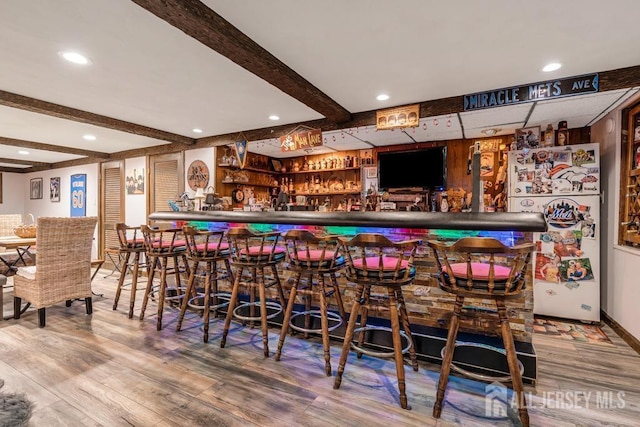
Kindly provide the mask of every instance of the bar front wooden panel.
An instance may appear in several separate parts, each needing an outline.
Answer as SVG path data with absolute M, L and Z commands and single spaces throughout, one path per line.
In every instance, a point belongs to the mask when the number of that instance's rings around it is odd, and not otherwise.
M 229 225 L 240 226 L 247 223 L 254 224 L 256 228 L 285 230 L 300 224 L 305 228 L 316 232 L 353 234 L 364 231 L 373 231 L 385 234 L 394 241 L 412 238 L 454 241 L 465 235 L 491 235 L 512 245 L 532 240 L 531 231 L 544 231 L 546 225 L 542 214 L 496 213 L 448 213 L 399 212 L 383 213 L 379 212 L 353 213 L 264 212 L 260 213 L 242 212 L 162 213 L 151 214 L 151 219 L 174 220 L 178 226 L 191 220 L 193 225 L 200 227 L 226 229 Z M 413 284 L 405 287 L 404 294 L 412 324 L 447 329 L 455 298 L 440 289 L 433 275 L 438 273 L 433 255 L 424 244 L 419 249 L 416 262 L 417 276 Z M 523 297 L 508 301 L 508 312 L 515 339 L 522 342 L 531 342 L 533 329 L 533 314 L 532 271 L 530 267 L 527 272 L 526 287 Z M 485 335 L 493 321 L 482 313 L 495 308 L 490 301 L 469 299 L 465 304 L 473 308 L 474 317 L 462 318 L 462 331 Z M 340 276 L 339 281 L 345 300 L 345 307 L 349 307 L 355 292 L 355 286 Z M 351 218 L 359 219 L 360 227 L 351 224 L 346 227 L 314 225 L 320 223 L 328 224 L 345 223 Z M 280 273 L 285 282 L 291 280 L 290 273 L 280 268 Z M 230 290 L 229 284 L 220 282 L 220 289 Z M 278 298 L 274 291 L 268 290 L 268 298 Z M 372 316 L 386 317 L 386 313 L 372 313 Z M 379 218 L 377 227 L 372 223 L 375 218 Z M 480 230 L 486 231 L 473 231 L 474 224 Z M 522 231 L 503 231 L 515 229 Z

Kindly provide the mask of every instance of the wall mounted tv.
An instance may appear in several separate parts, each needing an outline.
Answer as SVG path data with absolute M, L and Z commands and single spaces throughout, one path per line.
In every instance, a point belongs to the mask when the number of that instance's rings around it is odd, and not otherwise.
M 405 188 L 438 189 L 446 187 L 446 177 L 447 171 L 446 162 L 447 146 L 419 150 L 390 152 L 378 152 L 378 172 L 380 189 Z

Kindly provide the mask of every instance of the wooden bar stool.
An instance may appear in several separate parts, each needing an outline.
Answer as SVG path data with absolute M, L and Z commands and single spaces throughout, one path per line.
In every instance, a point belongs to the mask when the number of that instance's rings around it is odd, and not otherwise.
M 285 240 L 289 262 L 286 268 L 295 273 L 294 282 L 290 292 L 275 359 L 279 361 L 286 336 L 290 328 L 303 333 L 321 333 L 324 351 L 326 376 L 331 376 L 330 351 L 330 340 L 329 333 L 342 325 L 346 320 L 346 316 L 341 295 L 336 276 L 336 272 L 345 267 L 345 257 L 340 253 L 337 241 L 338 235 L 317 236 L 306 230 L 291 229 L 282 235 Z M 305 311 L 293 314 L 295 299 L 298 294 L 303 295 L 305 300 Z M 328 311 L 327 298 L 334 295 L 339 313 Z M 311 324 L 312 317 L 319 317 L 321 321 L 321 328 L 313 328 Z M 311 306 L 313 297 L 319 298 L 320 310 L 313 310 Z M 296 326 L 294 319 L 301 316 L 305 317 L 304 327 Z M 331 290 L 327 290 L 326 279 L 331 281 Z M 303 275 L 306 279 L 305 287 L 300 285 Z M 317 287 L 314 281 L 314 277 L 317 281 Z
M 209 333 L 209 322 L 210 310 L 216 310 L 229 304 L 230 293 L 218 293 L 218 280 L 227 279 L 233 284 L 233 275 L 230 265 L 230 255 L 229 244 L 224 239 L 224 232 L 216 231 L 198 230 L 189 226 L 184 226 L 183 231 L 186 241 L 187 257 L 192 263 L 186 291 L 186 295 L 198 294 L 194 298 L 183 298 L 176 330 L 180 331 L 186 310 L 188 306 L 203 310 L 203 316 L 204 328 L 203 341 L 208 343 Z M 201 295 L 195 292 L 195 279 L 198 273 L 204 271 L 204 291 Z M 218 263 L 224 263 L 224 271 L 219 272 Z M 196 300 L 204 300 L 201 305 L 196 304 Z
M 285 248 L 277 245 L 280 237 L 280 232 L 254 233 L 246 228 L 230 228 L 227 233 L 228 240 L 231 247 L 231 264 L 235 267 L 234 280 L 230 302 L 227 312 L 223 334 L 220 346 L 224 348 L 232 317 L 245 321 L 261 321 L 264 357 L 269 357 L 268 340 L 268 326 L 267 321 L 281 313 L 286 306 L 286 301 L 284 293 L 278 274 L 277 267 L 285 258 Z M 275 285 L 280 302 L 266 301 L 266 289 Z M 250 301 L 237 304 L 240 286 L 249 290 Z M 271 270 L 272 277 L 265 276 L 265 269 Z M 249 308 L 249 315 L 241 314 L 241 310 Z M 259 292 L 259 301 L 255 301 L 255 290 Z M 260 312 L 259 317 L 254 311 L 257 306 Z
M 189 268 L 186 258 L 186 243 L 182 236 L 182 229 L 155 229 L 143 224 L 141 230 L 143 234 L 146 253 L 151 266 L 139 319 L 143 320 L 149 299 L 156 298 L 158 306 L 157 311 L 157 330 L 161 331 L 164 305 L 166 301 L 175 301 L 180 302 L 184 295 L 185 290 L 181 285 L 180 275 L 181 271 L 179 258 L 183 260 L 184 270 L 189 275 Z M 167 274 L 174 274 L 175 284 L 173 288 L 168 288 L 167 279 Z M 153 281 L 157 270 L 161 274 L 159 287 L 154 288 Z M 169 259 L 173 260 L 173 267 L 169 267 Z
M 407 400 L 403 360 L 403 354 L 409 353 L 414 372 L 418 370 L 417 359 L 404 299 L 402 292 L 402 287 L 412 283 L 415 277 L 414 257 L 421 240 L 408 240 L 394 243 L 384 236 L 379 234 L 362 233 L 357 235 L 351 239 L 341 238 L 342 250 L 347 259 L 346 277 L 357 286 L 344 339 L 340 361 L 334 384 L 334 390 L 340 387 L 350 348 L 356 350 L 359 359 L 364 354 L 375 357 L 394 358 L 398 382 L 400 404 L 402 408 L 409 409 Z M 393 352 L 374 351 L 364 346 L 365 331 L 380 330 L 390 332 L 392 336 Z M 391 328 L 367 325 L 368 310 L 388 310 L 391 324 Z M 387 299 L 382 295 L 371 296 L 372 287 L 385 288 Z M 357 345 L 352 342 L 355 333 L 359 334 Z M 407 343 L 403 349 L 402 341 L 403 337 Z M 359 316 L 360 318 L 359 327 L 355 328 Z M 380 303 L 374 303 L 375 299 L 381 299 Z M 399 330 L 401 322 L 403 331 Z
M 145 256 L 146 261 L 144 241 L 140 227 L 130 227 L 123 223 L 118 223 L 115 227 L 117 233 L 119 244 L 119 259 L 123 257 L 123 261 L 120 266 L 120 275 L 113 306 L 113 310 L 117 309 L 118 304 L 123 288 L 126 287 L 125 280 L 127 273 L 131 272 L 132 277 L 131 288 L 131 292 L 128 317 L 132 319 L 135 304 L 139 271 L 140 266 L 147 269 L 148 274 L 149 264 L 145 262 L 141 264 L 142 257 Z
M 465 237 L 452 244 L 435 241 L 428 242 L 434 253 L 438 267 L 440 288 L 455 295 L 456 299 L 454 310 L 449 327 L 447 340 L 442 356 L 442 363 L 433 415 L 436 419 L 440 417 L 449 375 L 451 369 L 473 378 L 486 381 L 511 381 L 516 394 L 519 416 L 523 425 L 528 426 L 529 420 L 522 380 L 523 365 L 518 361 L 514 344 L 513 337 L 506 311 L 505 300 L 520 297 L 526 281 L 526 271 L 534 246 L 532 242 L 510 247 L 493 238 L 473 237 Z M 497 331 L 504 343 L 504 349 L 494 349 L 506 355 L 511 376 L 498 378 L 476 374 L 459 368 L 452 363 L 463 305 L 466 297 L 493 300 L 496 304 L 499 323 Z

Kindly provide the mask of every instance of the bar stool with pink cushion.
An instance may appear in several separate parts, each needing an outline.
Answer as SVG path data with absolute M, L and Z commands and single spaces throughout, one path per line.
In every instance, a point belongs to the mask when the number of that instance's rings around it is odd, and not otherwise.
M 350 349 L 356 350 L 359 359 L 364 354 L 375 357 L 394 358 L 398 380 L 399 398 L 401 408 L 408 409 L 403 359 L 403 354 L 408 352 L 414 372 L 418 370 L 414 341 L 411 333 L 409 320 L 402 291 L 403 287 L 412 283 L 416 274 L 414 259 L 420 240 L 410 240 L 394 242 L 382 235 L 373 233 L 361 233 L 351 239 L 341 238 L 342 250 L 347 259 L 346 277 L 348 281 L 357 285 L 346 331 L 340 360 L 334 384 L 334 390 L 340 387 Z M 364 345 L 365 332 L 376 330 L 391 332 L 393 347 L 393 351 L 380 351 Z M 369 310 L 388 311 L 391 328 L 367 324 Z M 372 288 L 382 288 L 384 293 L 372 295 Z M 358 332 L 358 344 L 351 341 Z M 356 328 L 359 318 L 360 327 Z M 403 348 L 403 338 L 406 344 Z
M 204 292 L 193 297 L 183 299 L 176 330 L 180 331 L 187 308 L 190 307 L 203 310 L 203 316 L 204 328 L 203 341 L 208 343 L 209 333 L 209 324 L 210 310 L 214 310 L 214 317 L 217 310 L 228 305 L 229 294 L 218 292 L 218 280 L 226 279 L 233 283 L 233 275 L 230 264 L 230 248 L 225 238 L 223 231 L 217 231 L 199 230 L 190 226 L 184 226 L 183 231 L 186 241 L 187 257 L 192 263 L 186 291 L 186 295 L 195 295 L 195 279 L 198 274 L 204 272 Z M 223 269 L 218 267 L 219 262 L 223 264 Z M 203 301 L 201 305 L 195 303 L 199 300 Z
M 439 271 L 439 284 L 440 288 L 456 296 L 453 314 L 451 318 L 446 345 L 442 351 L 442 363 L 433 413 L 434 418 L 440 418 L 450 371 L 453 370 L 477 380 L 488 381 L 512 382 L 517 398 L 517 405 L 522 425 L 529 426 L 529 420 L 522 380 L 523 365 L 518 361 L 511 329 L 505 306 L 505 300 L 521 297 L 526 281 L 526 271 L 535 244 L 527 243 L 511 247 L 505 245 L 497 239 L 485 237 L 465 237 L 452 244 L 436 241 L 427 241 L 434 253 Z M 474 298 L 486 300 L 493 300 L 496 305 L 499 324 L 497 331 L 504 343 L 504 350 L 497 348 L 493 350 L 506 355 L 510 376 L 502 377 L 491 377 L 465 370 L 452 363 L 456 344 L 456 339 L 465 298 Z M 485 320 L 484 324 L 492 325 Z M 468 346 L 474 343 L 464 343 Z M 482 311 L 486 314 L 491 312 Z
M 185 289 L 181 283 L 180 273 L 183 271 L 189 274 L 189 268 L 186 257 L 186 244 L 180 228 L 160 229 L 153 228 L 142 224 L 141 229 L 144 239 L 144 244 L 149 263 L 151 267 L 140 314 L 140 320 L 144 319 L 145 310 L 150 299 L 157 299 L 157 330 L 161 331 L 164 306 L 165 302 L 181 302 Z M 154 287 L 153 282 L 155 274 L 160 271 L 160 286 Z M 167 274 L 173 274 L 175 283 L 170 288 L 167 281 Z M 171 258 L 173 266 L 168 263 Z M 182 268 L 179 261 L 182 260 Z
M 320 333 L 322 338 L 325 362 L 325 372 L 328 377 L 332 372 L 330 361 L 330 340 L 329 333 L 342 325 L 346 320 L 346 316 L 341 295 L 336 276 L 336 272 L 345 267 L 345 257 L 340 253 L 337 235 L 318 236 L 307 230 L 293 229 L 283 234 L 286 245 L 289 261 L 286 268 L 294 273 L 294 282 L 290 291 L 289 299 L 285 313 L 275 361 L 279 361 L 286 336 L 290 328 L 303 333 Z M 294 303 L 297 295 L 303 295 L 306 310 L 293 314 Z M 334 296 L 338 313 L 328 310 L 327 298 Z M 312 317 L 320 317 L 320 328 L 313 328 L 311 324 Z M 319 310 L 313 310 L 311 306 L 313 297 L 319 299 Z M 304 326 L 295 325 L 294 319 L 304 316 Z M 331 284 L 326 284 L 327 278 Z
M 126 287 L 125 280 L 127 273 L 131 272 L 132 276 L 131 287 L 131 292 L 128 317 L 132 319 L 135 304 L 139 271 L 139 267 L 147 268 L 147 274 L 149 267 L 148 263 L 141 263 L 142 258 L 145 254 L 144 239 L 140 227 L 130 227 L 123 223 L 118 223 L 115 227 L 119 243 L 119 258 L 124 256 L 120 269 L 121 272 L 114 300 L 113 310 L 117 309 L 118 304 L 123 288 Z
M 227 231 L 227 236 L 231 250 L 231 264 L 235 267 L 233 287 L 220 346 L 225 346 L 232 318 L 251 322 L 260 321 L 262 332 L 264 357 L 269 357 L 268 338 L 268 320 L 280 314 L 286 306 L 286 301 L 283 289 L 278 275 L 277 266 L 285 260 L 285 248 L 279 245 L 280 233 L 276 232 L 255 233 L 247 228 L 233 227 Z M 275 286 L 280 303 L 266 300 L 266 289 Z M 249 291 L 250 301 L 237 304 L 239 292 L 241 286 Z M 272 276 L 265 275 L 265 270 L 270 271 Z M 259 316 L 255 312 L 255 308 L 259 308 Z M 259 301 L 255 300 L 257 289 Z M 248 314 L 242 313 L 246 309 L 250 310 Z

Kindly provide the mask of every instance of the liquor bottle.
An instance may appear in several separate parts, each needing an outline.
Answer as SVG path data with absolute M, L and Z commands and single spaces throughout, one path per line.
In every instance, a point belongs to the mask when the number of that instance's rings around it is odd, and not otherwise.
M 314 188 L 315 192 L 318 193 L 320 192 L 320 175 L 316 175 L 315 179 Z
M 448 196 L 446 192 L 443 192 L 441 195 L 441 199 L 440 208 L 441 212 L 448 212 L 449 209 Z
M 288 190 L 290 194 L 292 194 L 294 190 L 293 179 L 294 178 L 290 178 L 289 181 L 288 186 Z
M 543 146 L 546 147 L 553 147 L 555 143 L 555 133 L 553 127 L 553 126 L 550 122 L 547 126 L 546 130 L 544 132 L 544 142 Z

